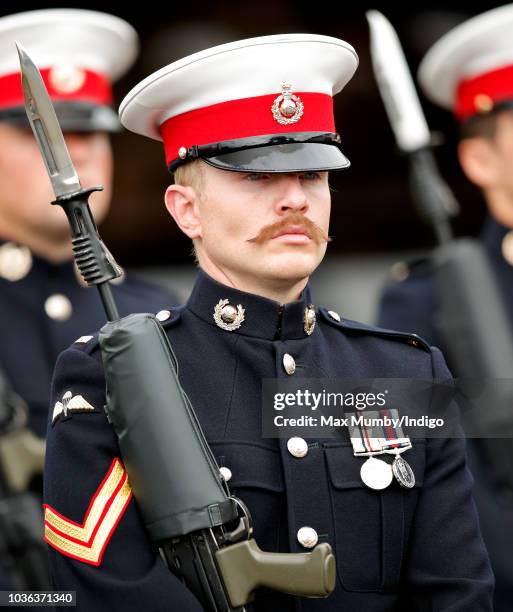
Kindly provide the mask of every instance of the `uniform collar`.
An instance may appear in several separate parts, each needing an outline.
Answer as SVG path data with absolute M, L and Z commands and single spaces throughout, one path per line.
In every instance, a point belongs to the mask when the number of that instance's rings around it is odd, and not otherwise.
M 307 286 L 298 300 L 283 305 L 270 299 L 254 294 L 244 292 L 222 284 L 218 282 L 204 272 L 200 270 L 186 307 L 204 321 L 217 328 L 220 333 L 238 334 L 272 340 L 304 339 L 309 337 L 305 330 L 305 312 L 311 305 L 310 291 Z M 236 310 L 240 304 L 242 308 L 244 320 L 240 323 L 240 327 L 231 331 L 223 329 L 216 323 L 214 315 L 219 319 L 220 309 L 219 303 L 224 300 Z M 315 333 L 315 325 L 306 328 Z M 241 309 L 237 309 L 240 320 Z

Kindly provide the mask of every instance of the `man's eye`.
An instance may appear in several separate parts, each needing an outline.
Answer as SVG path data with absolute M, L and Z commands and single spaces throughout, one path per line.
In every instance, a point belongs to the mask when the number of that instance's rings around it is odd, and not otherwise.
M 256 173 L 250 173 L 246 175 L 246 179 L 251 181 L 255 181 L 262 180 L 270 178 L 270 174 L 264 173 L 258 173 L 254 172 Z
M 309 180 L 315 180 L 320 179 L 321 175 L 317 172 L 305 172 L 300 175 L 302 179 Z

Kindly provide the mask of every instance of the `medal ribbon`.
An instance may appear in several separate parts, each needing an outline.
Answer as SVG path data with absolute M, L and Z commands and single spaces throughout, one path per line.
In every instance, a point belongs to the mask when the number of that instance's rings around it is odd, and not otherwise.
M 399 415 L 397 409 L 379 410 L 379 416 L 383 421 L 387 420 L 388 421 L 383 428 L 383 434 L 382 445 L 384 452 L 391 452 L 398 453 L 410 449 L 412 446 L 410 439 L 404 433 L 402 427 L 399 423 Z M 397 426 L 394 426 L 394 421 L 398 423 Z
M 368 428 L 365 424 L 357 425 L 348 425 L 353 451 L 355 456 L 372 456 L 376 454 L 381 454 L 384 452 L 381 445 L 381 438 L 375 437 L 371 435 L 375 430 L 375 428 Z M 364 418 L 376 418 L 379 414 L 374 411 L 365 414 L 359 413 L 346 414 L 352 423 L 353 417 L 360 416 L 364 416 Z

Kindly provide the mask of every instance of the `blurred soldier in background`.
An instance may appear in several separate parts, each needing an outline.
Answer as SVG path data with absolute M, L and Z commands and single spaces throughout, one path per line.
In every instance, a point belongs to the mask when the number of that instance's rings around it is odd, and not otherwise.
M 58 353 L 83 335 L 92 333 L 104 323 L 96 294 L 83 287 L 73 264 L 68 222 L 59 206 L 50 206 L 53 196 L 48 176 L 26 117 L 20 81 L 18 61 L 14 41 L 19 40 L 31 52 L 38 63 L 57 110 L 71 156 L 85 185 L 104 185 L 104 191 L 92 196 L 92 208 L 96 221 L 101 223 L 107 214 L 111 199 L 113 162 L 108 133 L 118 131 L 120 127 L 117 116 L 111 107 L 112 99 L 111 83 L 123 75 L 135 60 L 138 48 L 137 34 L 129 24 L 114 16 L 84 10 L 44 10 L 13 15 L 0 20 L 0 324 L 1 331 L 0 363 L 14 390 L 23 397 L 30 407 L 29 425 L 38 436 L 44 437 L 48 410 L 51 374 Z M 159 310 L 177 302 L 173 296 L 138 280 L 124 279 L 114 290 L 122 313 Z
M 513 329 L 513 42 L 511 35 L 513 24 L 513 4 L 487 12 L 464 23 L 447 34 L 433 46 L 422 62 L 419 71 L 419 80 L 427 96 L 438 105 L 453 111 L 461 126 L 461 137 L 458 148 L 459 161 L 467 178 L 481 189 L 489 212 L 481 236 L 482 245 L 487 254 Z M 501 486 L 495 472 L 484 459 L 478 442 L 468 444 L 469 460 L 476 481 L 475 492 L 484 538 L 490 554 L 496 578 L 496 611 L 513 611 L 513 492 Z M 384 290 L 379 317 L 379 326 L 418 333 L 430 343 L 441 346 L 450 355 L 450 349 L 444 346 L 437 329 L 437 310 L 438 302 L 430 259 L 399 265 L 394 269 L 401 275 Z M 456 364 L 450 363 L 454 373 L 459 374 Z
M 12 494 L 21 494 L 34 475 L 33 490 L 42 488 L 36 474 L 42 470 L 46 424 L 53 367 L 58 354 L 68 346 L 101 326 L 104 317 L 96 294 L 83 285 L 73 262 L 68 221 L 60 207 L 50 205 L 53 195 L 48 176 L 26 117 L 15 40 L 20 41 L 34 54 L 55 104 L 73 162 L 86 186 L 102 184 L 105 190 L 92 196 L 92 206 L 96 220 L 100 223 L 107 215 L 111 200 L 113 161 L 108 133 L 118 131 L 121 126 L 113 109 L 111 84 L 128 70 L 135 60 L 138 49 L 138 36 L 129 24 L 115 16 L 84 10 L 41 10 L 0 18 L 0 376 L 1 380 L 0 463 L 2 507 L 0 529 L 0 547 L 4 561 L 9 554 L 8 534 L 15 529 L 11 520 L 17 517 L 21 525 L 26 523 L 9 505 Z M 158 311 L 177 303 L 176 298 L 158 288 L 138 280 L 125 278 L 113 289 L 122 314 L 138 311 Z M 23 425 L 28 406 L 28 428 L 38 437 L 32 436 Z M 14 581 L 15 587 L 25 583 Z

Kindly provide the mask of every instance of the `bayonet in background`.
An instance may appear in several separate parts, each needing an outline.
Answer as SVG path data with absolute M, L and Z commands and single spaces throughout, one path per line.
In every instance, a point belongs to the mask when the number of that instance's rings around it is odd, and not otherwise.
M 376 79 L 398 146 L 401 151 L 408 153 L 430 146 L 430 133 L 415 88 L 408 65 L 396 33 L 390 23 L 383 14 L 375 10 L 371 10 L 366 13 L 370 28 L 371 59 Z
M 70 156 L 52 103 L 38 68 L 20 43 L 16 43 L 19 56 L 26 110 L 29 121 L 39 146 L 57 199 L 53 203 L 61 206 L 68 218 L 72 234 L 72 243 L 76 262 L 84 280 L 89 285 L 97 285 L 109 320 L 117 320 L 119 316 L 108 282 L 120 276 L 121 270 L 100 238 L 88 204 L 88 197 L 95 191 L 103 190 L 103 187 L 82 188 Z
M 407 62 L 397 35 L 391 24 L 382 13 L 373 10 L 366 13 L 370 28 L 371 57 L 377 83 L 400 151 L 408 156 L 410 167 L 410 179 L 413 196 L 421 217 L 431 225 L 440 243 L 448 242 L 452 237 L 449 218 L 459 213 L 459 206 L 450 189 L 439 173 L 431 148 L 430 134 Z

